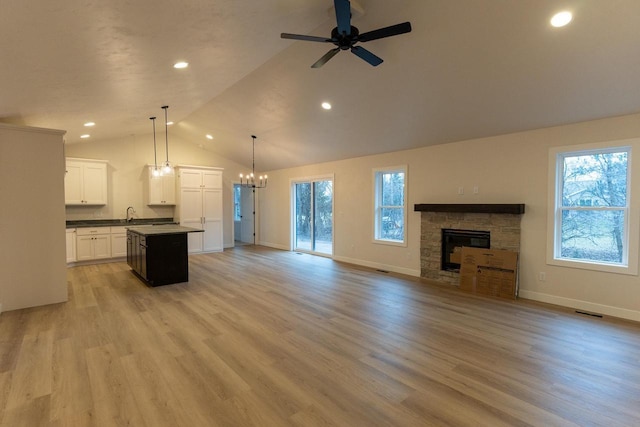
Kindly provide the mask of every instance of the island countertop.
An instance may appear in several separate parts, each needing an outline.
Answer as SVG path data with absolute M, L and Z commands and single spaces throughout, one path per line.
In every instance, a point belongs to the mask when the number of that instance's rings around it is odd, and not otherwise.
M 158 225 L 136 226 L 131 227 L 127 227 L 127 230 L 140 235 L 145 236 L 159 235 L 188 233 L 193 232 L 202 232 L 205 230 L 182 226 L 175 224 L 160 224 Z

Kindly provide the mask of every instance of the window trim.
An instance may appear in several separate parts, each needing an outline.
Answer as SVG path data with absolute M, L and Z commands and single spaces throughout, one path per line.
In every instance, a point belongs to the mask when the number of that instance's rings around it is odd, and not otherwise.
M 372 205 L 373 219 L 372 223 L 373 229 L 373 243 L 394 246 L 407 247 L 408 243 L 408 224 L 407 220 L 408 216 L 407 210 L 408 202 L 408 165 L 399 165 L 399 166 L 376 168 L 372 169 L 373 193 L 373 201 Z M 387 173 L 393 173 L 400 172 L 404 173 L 404 191 L 403 198 L 404 202 L 403 209 L 403 220 L 404 224 L 403 233 L 403 239 L 399 240 L 383 239 L 379 238 L 380 210 L 379 201 L 381 198 L 381 193 L 382 189 L 380 183 L 382 174 Z
M 640 167 L 634 169 L 632 156 L 634 151 L 640 150 L 640 138 L 612 141 L 549 148 L 548 171 L 548 200 L 546 261 L 549 265 L 630 275 L 638 275 L 638 257 L 640 241 L 640 195 L 634 196 L 635 184 L 640 182 Z M 563 165 L 562 158 L 574 155 L 584 155 L 620 151 L 628 152 L 627 163 L 627 206 L 625 210 L 626 233 L 624 237 L 626 248 L 626 259 L 623 254 L 623 263 L 619 264 L 582 260 L 570 260 L 556 257 L 560 247 L 559 236 L 561 223 L 559 222 L 562 214 L 562 179 Z

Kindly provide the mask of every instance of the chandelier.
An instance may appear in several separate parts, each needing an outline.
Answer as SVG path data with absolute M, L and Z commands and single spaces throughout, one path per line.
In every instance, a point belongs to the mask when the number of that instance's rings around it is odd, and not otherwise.
M 255 144 L 256 136 L 251 134 L 252 140 L 252 169 L 251 173 L 246 175 L 240 174 L 240 185 L 249 188 L 265 188 L 267 185 L 268 179 L 267 175 L 261 176 L 260 175 L 256 181 L 255 174 Z

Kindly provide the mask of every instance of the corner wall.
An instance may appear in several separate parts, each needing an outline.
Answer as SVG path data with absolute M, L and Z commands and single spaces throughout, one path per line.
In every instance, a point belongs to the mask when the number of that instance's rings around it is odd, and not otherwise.
M 0 257 L 2 264 L 0 271 L 0 302 L 3 311 L 68 301 L 66 274 L 65 240 L 64 182 L 65 166 L 63 148 L 63 131 L 23 127 L 0 124 L 0 192 L 2 199 L 0 206 Z
M 334 259 L 416 276 L 420 276 L 420 212 L 413 212 L 413 205 L 421 203 L 524 203 L 527 209 L 521 221 L 520 293 L 522 297 L 640 321 L 640 282 L 637 276 L 632 276 L 546 265 L 548 152 L 551 147 L 625 139 L 640 136 L 640 114 L 636 114 L 499 136 L 438 145 L 422 148 L 269 172 L 269 187 L 261 192 L 259 201 L 260 243 L 279 248 L 290 248 L 291 234 L 290 180 L 296 178 L 335 173 Z M 373 195 L 372 168 L 408 165 L 408 184 L 407 247 L 381 245 L 373 242 Z M 633 197 L 640 197 L 640 183 L 632 183 Z M 545 272 L 546 281 L 539 281 L 539 272 Z M 464 188 L 464 195 L 458 195 L 459 186 Z M 471 189 L 477 186 L 479 191 L 475 195 Z

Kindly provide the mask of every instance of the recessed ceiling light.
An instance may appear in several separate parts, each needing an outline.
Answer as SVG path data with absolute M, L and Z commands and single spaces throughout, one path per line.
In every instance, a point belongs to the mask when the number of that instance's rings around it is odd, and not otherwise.
M 95 123 L 93 122 L 88 122 L 84 123 L 85 128 L 86 127 L 90 127 L 95 126 Z
M 212 135 L 208 134 L 206 134 L 206 138 L 210 140 L 213 140 L 214 138 Z
M 174 122 L 173 121 L 169 121 L 165 124 L 169 126 L 174 124 Z
M 88 134 L 84 134 L 80 136 L 80 138 L 85 139 L 90 137 L 90 135 Z
M 188 67 L 188 62 L 181 61 L 174 64 L 174 68 L 179 69 L 183 69 Z
M 557 13 L 551 18 L 550 22 L 552 26 L 557 27 L 561 27 L 565 26 L 571 22 L 572 20 L 572 13 L 568 11 L 564 11 Z
M 328 110 L 329 110 L 333 107 L 332 106 L 329 102 L 323 102 L 321 105 L 323 109 Z

